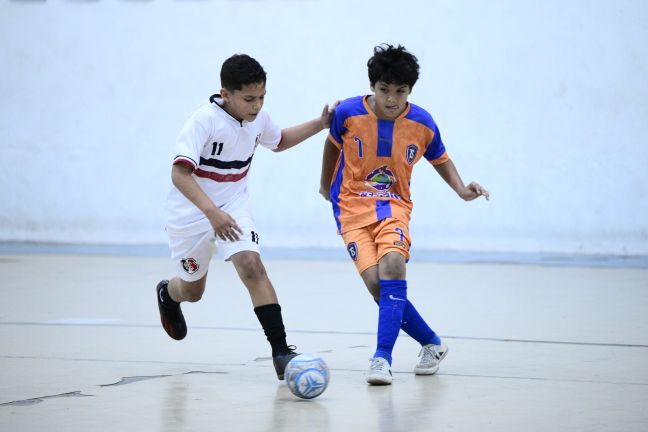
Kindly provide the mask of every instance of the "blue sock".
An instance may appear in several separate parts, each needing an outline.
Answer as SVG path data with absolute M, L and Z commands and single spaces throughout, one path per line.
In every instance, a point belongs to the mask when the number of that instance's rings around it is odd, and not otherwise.
M 441 339 L 427 324 L 415 308 L 412 303 L 408 300 L 404 311 L 401 329 L 422 345 L 433 344 L 437 345 L 441 344 Z
M 402 323 L 403 315 L 407 301 L 406 295 L 407 287 L 405 280 L 380 280 L 380 294 L 377 347 L 374 357 L 381 357 L 386 359 L 391 366 L 392 360 L 392 352 Z
M 433 344 L 437 345 L 441 344 L 441 339 L 427 324 L 409 300 L 407 300 L 403 314 L 401 329 L 412 338 L 422 345 Z M 380 304 L 377 300 L 376 304 Z

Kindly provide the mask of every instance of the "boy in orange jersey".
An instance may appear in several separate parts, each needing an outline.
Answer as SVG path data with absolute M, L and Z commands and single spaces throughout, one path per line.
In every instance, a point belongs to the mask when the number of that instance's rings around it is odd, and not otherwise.
M 374 94 L 347 99 L 338 105 L 330 125 L 330 132 L 324 147 L 320 193 L 331 202 L 338 230 L 365 284 L 379 306 L 377 348 L 370 365 L 366 379 L 369 384 L 382 385 L 392 384 L 391 364 L 393 347 L 401 328 L 422 345 L 419 362 L 414 369 L 416 374 L 426 375 L 435 374 L 448 350 L 439 337 L 426 323 L 407 298 L 406 263 L 409 258 L 410 238 L 408 229 L 412 207 L 409 187 L 413 165 L 422 158 L 428 160 L 447 184 L 464 200 L 470 201 L 482 196 L 489 199 L 489 192 L 477 183 L 464 184 L 446 151 L 436 124 L 427 111 L 407 101 L 419 74 L 418 60 L 402 46 L 382 45 L 374 48 L 374 54 L 368 61 L 370 87 Z

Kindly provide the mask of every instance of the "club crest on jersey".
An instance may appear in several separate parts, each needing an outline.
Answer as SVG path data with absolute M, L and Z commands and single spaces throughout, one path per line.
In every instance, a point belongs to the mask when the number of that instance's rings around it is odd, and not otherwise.
M 194 258 L 188 258 L 186 259 L 182 259 L 181 262 L 182 265 L 184 270 L 189 274 L 194 274 L 199 268 L 199 266 Z
M 352 260 L 357 261 L 358 257 L 358 251 L 357 244 L 354 242 L 352 242 L 347 245 L 347 249 L 349 254 L 352 259 Z
M 380 167 L 373 170 L 366 178 L 365 184 L 377 190 L 382 191 L 388 190 L 396 182 L 396 178 L 391 170 L 386 164 Z
M 407 146 L 406 151 L 406 159 L 408 163 L 408 164 L 412 165 L 412 164 L 416 157 L 418 151 L 418 147 L 415 144 L 411 144 Z

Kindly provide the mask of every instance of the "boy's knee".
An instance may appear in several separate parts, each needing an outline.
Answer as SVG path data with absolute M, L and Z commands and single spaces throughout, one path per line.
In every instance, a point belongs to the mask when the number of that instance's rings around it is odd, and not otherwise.
M 245 281 L 252 281 L 257 280 L 266 276 L 266 272 L 259 255 L 257 253 L 249 252 L 244 252 L 236 255 L 235 262 L 236 269 L 241 279 Z
M 398 279 L 405 279 L 406 273 L 406 266 L 405 257 L 401 254 L 397 252 L 390 252 L 381 258 L 379 265 L 380 267 L 380 275 L 381 279 L 389 279 L 393 280 Z

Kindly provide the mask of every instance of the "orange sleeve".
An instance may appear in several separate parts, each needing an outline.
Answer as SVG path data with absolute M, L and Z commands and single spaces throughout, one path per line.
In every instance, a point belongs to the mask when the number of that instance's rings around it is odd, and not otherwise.
M 435 159 L 428 161 L 433 165 L 440 165 L 446 162 L 450 159 L 447 151 L 446 151 L 439 157 Z

